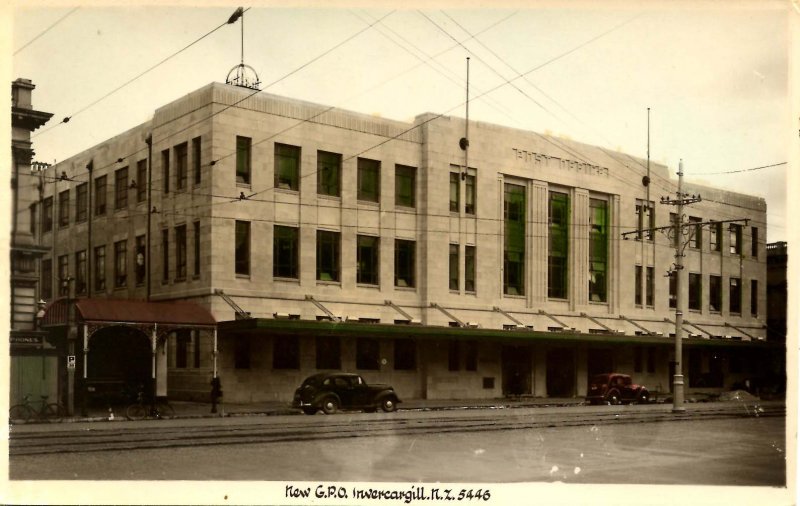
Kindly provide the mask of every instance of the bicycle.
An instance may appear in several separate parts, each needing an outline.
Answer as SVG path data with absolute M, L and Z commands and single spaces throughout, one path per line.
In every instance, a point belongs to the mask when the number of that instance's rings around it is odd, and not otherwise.
M 157 399 L 154 401 L 149 401 L 145 400 L 143 392 L 139 392 L 137 396 L 137 401 L 126 408 L 126 416 L 128 420 L 141 420 L 146 418 L 163 419 L 170 419 L 175 417 L 175 409 L 165 400 Z
M 48 395 L 41 395 L 41 401 L 37 402 L 30 401 L 31 394 L 26 394 L 23 398 L 23 402 L 12 406 L 9 411 L 9 417 L 10 423 L 17 421 L 27 422 L 34 418 L 40 421 L 47 422 L 60 422 L 65 414 L 64 407 L 56 403 L 47 403 Z

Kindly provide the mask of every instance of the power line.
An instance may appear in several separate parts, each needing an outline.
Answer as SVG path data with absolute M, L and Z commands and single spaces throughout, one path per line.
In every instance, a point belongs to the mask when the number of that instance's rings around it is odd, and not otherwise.
M 75 7 L 70 11 L 53 23 L 48 27 L 28 42 L 19 48 L 14 52 L 12 56 L 15 56 L 21 51 L 37 40 L 61 22 L 80 8 L 81 7 Z
M 731 171 L 713 172 L 706 173 L 692 174 L 692 176 L 722 175 L 755 171 L 778 166 L 786 165 L 789 162 L 781 162 L 775 164 L 746 169 L 736 170 Z

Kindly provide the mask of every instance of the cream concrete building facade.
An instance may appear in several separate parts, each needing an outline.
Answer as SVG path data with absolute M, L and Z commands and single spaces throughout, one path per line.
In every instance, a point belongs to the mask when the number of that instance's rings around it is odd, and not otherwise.
M 584 396 L 591 374 L 614 371 L 628 373 L 654 391 L 669 392 L 672 373 L 675 290 L 671 270 L 675 261 L 674 237 L 650 229 L 669 227 L 675 209 L 658 201 L 676 192 L 677 182 L 663 165 L 647 164 L 646 160 L 556 137 L 479 122 L 469 124 L 468 167 L 460 141 L 466 129 L 464 119 L 423 113 L 411 123 L 383 119 L 214 82 L 156 110 L 151 120 L 51 167 L 43 201 L 58 215 L 42 240 L 52 246 L 50 287 L 71 274 L 75 297 L 193 302 L 208 309 L 218 322 L 218 344 L 201 332 L 175 330 L 160 351 L 159 392 L 178 398 L 206 398 L 213 368 L 218 368 L 227 401 L 288 400 L 304 377 L 321 370 L 357 370 L 369 381 L 390 382 L 403 398 L 473 398 L 524 395 L 559 397 Z M 765 342 L 766 278 L 766 203 L 760 198 L 687 184 L 683 192 L 702 195 L 701 202 L 685 208 L 686 220 L 698 223 L 683 235 L 686 292 L 684 371 L 690 392 L 721 390 L 763 372 L 778 351 Z

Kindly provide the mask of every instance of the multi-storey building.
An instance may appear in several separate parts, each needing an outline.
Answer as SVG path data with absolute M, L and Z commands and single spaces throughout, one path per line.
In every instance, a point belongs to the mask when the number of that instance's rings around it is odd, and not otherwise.
M 75 297 L 110 299 L 128 307 L 125 299 L 193 302 L 214 314 L 219 335 L 179 329 L 171 333 L 158 359 L 160 392 L 182 397 L 206 397 L 213 366 L 219 368 L 227 401 L 288 400 L 303 377 L 319 370 L 356 370 L 369 380 L 391 382 L 404 398 L 495 397 L 503 395 L 582 396 L 590 374 L 614 370 L 630 373 L 653 390 L 669 392 L 673 370 L 675 278 L 668 275 L 675 260 L 675 238 L 651 229 L 670 226 L 675 210 L 657 202 L 677 189 L 664 165 L 650 164 L 649 187 L 643 181 L 649 163 L 625 154 L 546 135 L 471 121 L 466 167 L 463 119 L 424 113 L 408 124 L 214 83 L 156 110 L 151 120 L 54 166 L 50 175 L 66 173 L 68 181 L 46 186 L 57 216 L 44 240 L 51 245 L 52 278 L 75 277 Z M 703 201 L 684 210 L 696 233 L 683 236 L 686 296 L 684 369 L 689 390 L 726 388 L 755 372 L 757 357 L 771 349 L 765 339 L 766 267 L 766 205 L 764 199 L 687 184 L 683 191 L 701 195 Z M 103 374 L 121 374 L 113 336 L 97 360 L 110 363 Z M 624 241 L 622 233 L 640 229 L 643 233 Z

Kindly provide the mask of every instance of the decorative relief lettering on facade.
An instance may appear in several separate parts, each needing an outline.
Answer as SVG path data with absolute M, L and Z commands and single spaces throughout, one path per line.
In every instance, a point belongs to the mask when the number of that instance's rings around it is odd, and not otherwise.
M 536 168 L 550 168 L 586 174 L 609 177 L 609 169 L 605 167 L 552 156 L 516 148 L 512 148 L 515 158 L 521 160 L 526 164 L 530 165 Z

